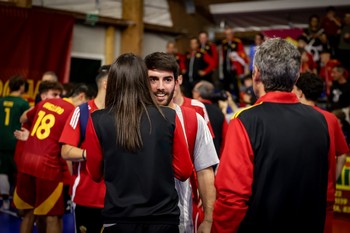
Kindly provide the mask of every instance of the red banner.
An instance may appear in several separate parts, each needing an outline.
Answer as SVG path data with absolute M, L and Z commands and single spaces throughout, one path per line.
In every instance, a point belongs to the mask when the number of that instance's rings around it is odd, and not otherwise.
M 0 6 L 0 30 L 1 34 L 0 41 L 0 97 L 8 94 L 7 82 L 10 77 L 14 75 L 23 75 L 29 82 L 29 95 L 33 97 L 37 90 L 38 84 L 44 72 L 48 71 L 52 71 L 56 73 L 61 83 L 69 81 L 70 56 L 71 44 L 74 21 L 74 17 L 55 13 L 50 13 L 35 9 Z

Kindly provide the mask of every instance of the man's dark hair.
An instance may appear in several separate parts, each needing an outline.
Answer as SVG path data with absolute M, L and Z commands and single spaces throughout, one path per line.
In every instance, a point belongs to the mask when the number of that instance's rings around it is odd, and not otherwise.
M 39 95 L 43 93 L 45 93 L 49 91 L 50 90 L 57 90 L 61 92 L 63 91 L 63 87 L 61 83 L 57 82 L 47 81 L 42 81 L 39 86 L 39 90 L 38 91 Z
M 100 67 L 97 75 L 95 79 L 96 84 L 99 89 L 101 83 L 100 81 L 102 80 L 102 78 L 108 77 L 109 72 L 111 65 L 104 65 Z
M 19 76 L 14 76 L 10 78 L 9 82 L 9 86 L 10 92 L 17 91 L 21 88 L 21 86 L 25 85 L 26 81 L 24 78 L 25 77 Z
M 85 84 L 81 83 L 77 83 L 73 88 L 69 96 L 67 97 L 73 97 L 77 96 L 81 93 L 84 93 L 88 99 L 91 99 L 93 96 L 93 94 L 89 87 Z
M 146 64 L 148 70 L 152 70 L 157 69 L 157 70 L 173 72 L 174 78 L 176 81 L 178 79 L 179 71 L 179 67 L 174 56 L 173 55 L 161 52 L 156 52 L 146 56 L 144 60 Z
M 295 85 L 302 91 L 305 96 L 306 99 L 309 100 L 317 102 L 317 101 L 323 92 L 324 90 L 324 81 L 313 73 L 307 72 L 301 74 Z

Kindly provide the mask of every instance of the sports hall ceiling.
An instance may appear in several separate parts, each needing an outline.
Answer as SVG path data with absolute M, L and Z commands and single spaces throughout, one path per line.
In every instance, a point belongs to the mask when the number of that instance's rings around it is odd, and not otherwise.
M 350 0 L 247 0 L 144 0 L 144 22 L 152 24 L 171 27 L 172 23 L 168 1 L 179 1 L 183 3 L 189 15 L 195 12 L 204 15 L 211 20 L 216 27 L 229 25 L 235 27 L 235 31 L 255 31 L 263 29 L 280 28 L 286 28 L 296 26 L 305 26 L 308 21 L 308 17 L 313 14 L 317 14 L 321 17 L 325 15 L 325 9 L 328 5 L 336 7 L 338 15 L 341 16 L 346 12 L 350 12 Z M 123 0 L 32 0 L 33 6 L 38 6 L 83 13 L 92 13 L 113 18 L 122 18 L 121 5 Z M 14 0 L 0 0 L 4 2 L 10 2 Z

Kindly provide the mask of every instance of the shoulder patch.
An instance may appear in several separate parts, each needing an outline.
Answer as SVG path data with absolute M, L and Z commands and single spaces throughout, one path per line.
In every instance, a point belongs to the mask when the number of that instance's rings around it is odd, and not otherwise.
M 260 105 L 264 103 L 262 102 L 258 103 L 260 104 L 256 104 L 242 109 L 238 111 L 233 115 L 231 119 L 237 118 L 242 112 L 250 109 Z

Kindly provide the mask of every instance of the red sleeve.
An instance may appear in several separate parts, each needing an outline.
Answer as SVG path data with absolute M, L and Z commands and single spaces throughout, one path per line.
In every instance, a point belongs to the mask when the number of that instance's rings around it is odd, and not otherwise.
M 228 128 L 228 124 L 226 120 L 227 119 L 224 119 L 222 127 L 222 142 L 220 147 L 221 149 L 220 154 L 220 158 L 222 153 L 223 152 L 224 144 L 226 139 L 226 135 Z
M 29 130 L 30 129 L 35 117 L 35 113 L 36 113 L 38 107 L 37 107 L 38 105 L 35 106 L 35 107 L 30 110 L 26 113 L 27 119 L 27 125 L 29 126 Z
M 64 127 L 59 140 L 60 143 L 66 144 L 77 147 L 79 145 L 80 139 L 80 114 L 79 107 L 77 107 L 70 115 L 67 120 Z
M 206 74 L 207 74 L 215 69 L 216 65 L 215 61 L 214 60 L 208 53 L 204 53 L 203 56 L 204 61 L 209 65 L 203 70 Z
M 215 180 L 215 185 L 217 192 L 217 199 L 214 206 L 212 232 L 219 233 L 237 232 L 239 226 L 247 211 L 247 202 L 251 195 L 253 178 L 253 161 L 254 157 L 249 138 L 245 129 L 240 120 L 236 118 L 232 120 L 229 125 L 224 148 Z
M 340 125 L 338 121 L 336 121 L 334 127 L 335 146 L 336 152 L 336 156 L 340 156 L 341 155 L 349 152 L 349 148 L 347 144 L 346 140 Z
M 91 178 L 96 182 L 98 182 L 102 180 L 103 176 L 103 158 L 101 146 L 98 138 L 95 131 L 91 117 L 88 120 L 86 131 L 86 136 L 85 140 L 86 144 L 86 168 Z
M 177 116 L 176 117 L 176 124 L 174 133 L 173 148 L 173 165 L 174 175 L 178 180 L 183 181 L 187 180 L 189 178 L 193 171 L 193 166 L 184 134 L 181 123 Z
M 243 59 L 244 59 L 245 62 L 248 63 L 248 58 L 245 52 L 244 47 L 242 42 L 239 42 L 238 45 L 237 52 L 239 56 Z
M 179 62 L 180 74 L 185 70 L 186 70 L 186 56 L 182 54 L 178 54 L 179 58 Z
M 213 43 L 211 43 L 210 50 L 211 48 L 212 57 L 214 61 L 215 65 L 215 69 L 218 65 L 219 59 L 219 56 L 216 45 Z

